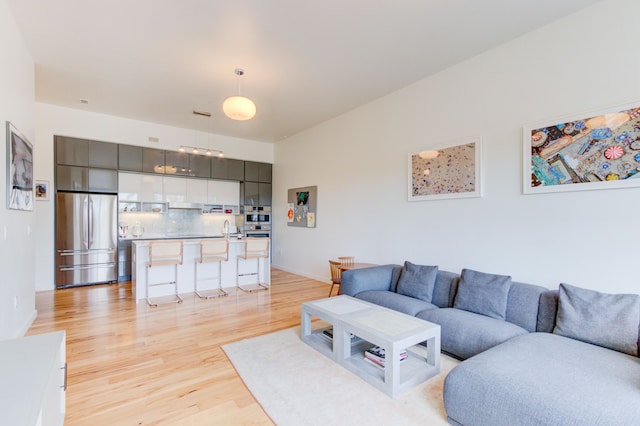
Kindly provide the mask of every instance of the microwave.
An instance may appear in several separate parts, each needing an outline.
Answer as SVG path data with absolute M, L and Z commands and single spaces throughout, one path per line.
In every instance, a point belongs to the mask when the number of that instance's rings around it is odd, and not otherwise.
M 245 206 L 245 224 L 267 223 L 271 222 L 271 206 Z

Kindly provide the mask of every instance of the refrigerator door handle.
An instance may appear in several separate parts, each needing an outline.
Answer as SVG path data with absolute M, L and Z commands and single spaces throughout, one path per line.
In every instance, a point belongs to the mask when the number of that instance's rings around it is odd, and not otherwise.
M 62 256 L 71 256 L 81 254 L 104 253 L 111 254 L 109 253 L 114 253 L 117 251 L 113 248 L 108 248 L 104 249 L 100 249 L 80 250 L 58 250 L 58 253 Z
M 80 266 L 66 267 L 62 267 L 61 266 L 60 271 L 65 271 L 82 270 L 95 269 L 99 267 L 111 267 L 116 266 L 114 262 L 111 263 L 107 263 L 99 265 L 88 265 Z
M 93 225 L 92 221 L 93 217 L 93 201 L 90 195 L 88 198 L 89 202 L 88 215 L 88 247 L 92 247 L 93 245 Z

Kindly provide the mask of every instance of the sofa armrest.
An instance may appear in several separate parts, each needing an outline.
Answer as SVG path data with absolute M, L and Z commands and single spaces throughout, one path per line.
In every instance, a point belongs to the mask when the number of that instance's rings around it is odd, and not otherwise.
M 354 296 L 360 292 L 376 290 L 383 291 L 395 291 L 395 282 L 398 278 L 401 266 L 397 265 L 383 265 L 372 267 L 345 271 L 342 273 L 340 293 L 345 295 Z

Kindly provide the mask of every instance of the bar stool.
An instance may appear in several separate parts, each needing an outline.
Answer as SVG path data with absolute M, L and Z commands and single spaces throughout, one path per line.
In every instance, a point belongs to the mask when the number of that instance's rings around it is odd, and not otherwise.
M 174 241 L 153 241 L 149 243 L 149 260 L 147 267 L 145 285 L 145 290 L 146 300 L 149 306 L 158 306 L 158 303 L 152 303 L 149 294 L 149 288 L 155 286 L 174 285 L 174 293 L 176 298 L 175 303 L 181 303 L 183 300 L 178 293 L 177 277 L 178 273 L 178 265 L 182 265 L 183 261 L 183 243 L 181 239 Z M 174 265 L 174 276 L 172 281 L 153 283 L 149 283 L 149 276 L 152 267 L 163 266 L 169 266 Z
M 236 259 L 237 263 L 236 287 L 245 292 L 250 292 L 260 290 L 267 290 L 269 287 L 262 282 L 260 276 L 260 259 L 268 259 L 269 255 L 269 238 L 252 238 L 250 237 L 245 239 L 245 250 L 244 254 L 239 254 Z M 257 271 L 250 273 L 240 274 L 240 259 L 246 260 L 255 259 L 257 264 Z M 257 275 L 258 282 L 256 283 L 257 287 L 253 288 L 244 288 L 239 285 L 239 276 L 248 276 L 250 275 Z
M 223 261 L 228 261 L 229 242 L 227 238 L 221 238 L 219 239 L 209 239 L 200 241 L 200 257 L 195 259 L 195 268 L 194 291 L 197 296 L 203 299 L 208 299 L 227 295 L 228 293 L 222 289 L 221 270 L 221 265 Z M 198 279 L 198 264 L 202 265 L 204 263 L 214 263 L 214 262 L 218 264 L 218 273 L 217 278 L 218 282 L 218 288 L 215 290 L 207 290 L 215 292 L 212 294 L 202 294 L 198 289 L 198 282 L 216 279 L 216 277 L 209 277 Z

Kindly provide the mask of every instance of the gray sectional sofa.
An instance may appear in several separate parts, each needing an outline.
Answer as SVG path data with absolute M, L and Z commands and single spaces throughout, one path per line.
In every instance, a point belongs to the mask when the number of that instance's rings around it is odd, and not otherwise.
M 441 325 L 441 351 L 463 360 L 445 379 L 444 402 L 449 422 L 455 425 L 613 425 L 640 424 L 640 295 L 609 295 L 562 284 L 557 291 L 530 284 L 514 282 L 507 276 L 488 274 L 466 269 L 459 274 L 439 270 L 434 266 L 421 266 L 405 262 L 405 266 L 387 265 L 343 272 L 341 293 L 412 315 Z

